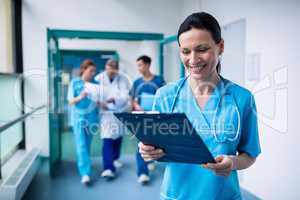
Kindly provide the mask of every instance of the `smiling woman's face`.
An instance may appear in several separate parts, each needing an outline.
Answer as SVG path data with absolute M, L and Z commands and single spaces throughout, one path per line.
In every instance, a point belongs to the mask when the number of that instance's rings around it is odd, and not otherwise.
M 218 58 L 222 53 L 224 48 L 224 43 L 222 39 L 217 45 L 214 41 L 211 34 L 207 30 L 203 29 L 192 28 L 192 29 L 183 33 L 179 36 L 180 52 L 180 56 L 182 61 L 189 73 L 192 79 L 209 81 L 212 76 L 217 75 L 216 67 L 219 61 Z

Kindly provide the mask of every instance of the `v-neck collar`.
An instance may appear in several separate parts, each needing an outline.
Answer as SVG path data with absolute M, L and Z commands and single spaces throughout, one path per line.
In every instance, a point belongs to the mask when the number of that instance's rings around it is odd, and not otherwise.
M 110 79 L 107 73 L 105 73 L 105 78 L 107 83 L 111 85 L 115 82 L 116 82 L 119 76 L 119 74 L 116 74 L 111 81 L 111 79 Z
M 199 111 L 200 112 L 204 112 L 212 110 L 214 110 L 216 106 L 220 100 L 221 97 L 224 89 L 224 82 L 222 77 L 220 75 L 220 79 L 213 90 L 213 91 L 210 95 L 203 108 L 201 109 L 197 102 L 196 97 L 195 97 L 190 85 L 189 85 L 188 81 L 186 81 L 185 86 L 186 86 L 188 91 L 188 95 L 192 101 L 192 102 Z
M 153 74 L 151 75 L 153 75 L 151 79 L 147 80 L 143 79 L 145 78 L 143 76 L 142 79 L 144 82 L 151 82 L 155 79 L 155 75 Z
M 222 77 L 220 75 L 220 79 L 218 82 L 216 86 L 213 90 L 212 95 L 211 93 L 209 97 L 202 110 L 200 107 L 197 102 L 196 97 L 195 97 L 191 88 L 188 82 L 189 81 L 186 81 L 185 86 L 188 92 L 189 103 L 191 103 L 192 104 L 194 108 L 196 108 L 197 113 L 200 113 L 202 117 L 205 121 L 208 127 L 210 127 L 210 118 L 208 115 L 212 114 L 216 112 L 216 109 L 221 99 L 224 88 L 224 81 Z

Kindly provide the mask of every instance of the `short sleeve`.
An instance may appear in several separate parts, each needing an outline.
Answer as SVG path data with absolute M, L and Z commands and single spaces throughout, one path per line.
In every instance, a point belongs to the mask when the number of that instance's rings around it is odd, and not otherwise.
M 161 103 L 160 92 L 159 90 L 158 90 L 155 95 L 152 108 L 152 111 L 155 111 L 162 112 L 161 105 L 162 101 Z
M 164 86 L 166 84 L 165 80 L 161 77 L 161 82 L 160 87 Z
M 244 117 L 243 117 L 241 126 L 242 128 L 241 133 L 241 137 L 237 148 L 238 152 L 243 152 L 254 158 L 258 156 L 261 152 L 261 148 L 260 146 L 258 129 L 257 114 L 256 106 L 255 101 L 253 95 L 250 95 L 250 96 L 246 105 Z

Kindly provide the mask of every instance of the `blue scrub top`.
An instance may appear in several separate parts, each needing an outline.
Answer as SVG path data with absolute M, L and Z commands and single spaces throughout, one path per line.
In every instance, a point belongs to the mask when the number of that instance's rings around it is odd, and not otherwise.
M 89 96 L 88 96 L 84 98 L 79 102 L 71 106 L 71 125 L 74 127 L 79 121 L 88 123 L 89 126 L 93 123 L 99 123 L 98 112 L 98 110 L 96 102 L 92 100 Z M 67 98 L 69 102 L 72 98 L 79 96 L 80 94 L 84 89 L 84 82 L 82 79 L 78 78 L 74 78 L 70 83 L 68 90 L 68 94 Z
M 154 96 L 157 90 L 164 85 L 165 85 L 165 82 L 163 78 L 159 76 L 155 75 L 154 75 L 153 79 L 148 81 L 144 80 L 143 77 L 139 78 L 138 79 L 134 81 L 133 85 L 129 93 L 129 95 L 139 103 L 142 108 L 146 111 L 152 110 L 153 103 L 154 99 Z
M 189 120 L 211 152 L 214 157 L 221 155 L 236 155 L 237 152 L 244 152 L 255 159 L 261 152 L 260 148 L 257 123 L 256 108 L 254 98 L 250 91 L 235 84 L 228 80 L 221 78 L 202 111 L 199 107 L 188 83 L 182 79 L 174 83 L 169 84 L 158 90 L 154 101 L 153 110 L 161 112 L 171 112 L 171 107 L 174 101 L 179 86 L 183 83 L 177 98 L 173 112 L 185 113 Z M 233 171 L 228 177 L 217 176 L 213 171 L 204 168 L 199 165 L 175 163 L 167 163 L 165 171 L 161 191 L 161 199 L 166 200 L 197 200 L 202 199 L 209 200 L 213 199 L 224 200 L 242 199 L 239 185 L 237 171 Z

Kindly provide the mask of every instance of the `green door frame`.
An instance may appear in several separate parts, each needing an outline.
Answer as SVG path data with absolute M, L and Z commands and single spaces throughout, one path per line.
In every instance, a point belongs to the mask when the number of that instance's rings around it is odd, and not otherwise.
M 61 81 L 61 77 L 59 76 L 61 68 L 61 54 L 58 43 L 59 39 L 66 38 L 70 39 L 74 38 L 79 39 L 92 39 L 111 40 L 140 41 L 145 40 L 156 41 L 160 42 L 164 39 L 164 35 L 161 33 L 148 33 L 126 32 L 118 32 L 96 31 L 69 30 L 55 29 L 51 29 L 47 28 L 47 40 L 48 62 L 48 71 L 49 113 L 49 139 L 50 147 L 49 164 L 50 176 L 55 176 L 55 169 L 61 158 L 61 144 L 60 131 L 61 127 L 59 125 L 61 121 L 61 111 L 58 104 L 58 98 L 56 98 L 59 94 L 59 84 Z M 163 76 L 163 63 L 160 59 L 160 75 Z M 163 48 L 160 48 L 159 57 L 163 60 Z
M 78 54 L 86 56 L 88 56 L 94 53 L 98 53 L 96 54 L 103 53 L 109 53 L 114 52 L 115 54 L 114 59 L 119 60 L 119 55 L 117 51 L 115 50 L 93 50 L 77 49 L 60 49 L 61 58 L 63 58 L 63 55 L 66 54 L 74 54 L 78 55 Z
M 48 91 L 49 109 L 48 113 L 49 119 L 49 134 L 50 142 L 49 146 L 50 150 L 50 156 L 49 160 L 50 170 L 50 175 L 53 176 L 54 174 L 54 169 L 58 163 L 60 159 L 60 147 L 61 149 L 59 134 L 59 129 L 60 121 L 58 105 L 58 98 L 54 98 L 58 96 L 58 82 L 60 82 L 61 77 L 57 74 L 58 69 L 58 65 L 60 61 L 60 55 L 58 49 L 58 39 L 54 38 L 51 32 L 47 30 L 47 34 L 48 56 Z M 52 148 L 55 146 L 57 148 Z
M 60 52 L 63 53 L 68 53 L 72 54 L 71 53 L 83 55 L 91 55 L 89 54 L 94 53 L 105 52 L 103 53 L 111 52 L 115 52 L 117 56 L 118 57 L 119 57 L 118 52 L 115 50 L 93 50 L 77 49 L 60 49 Z

